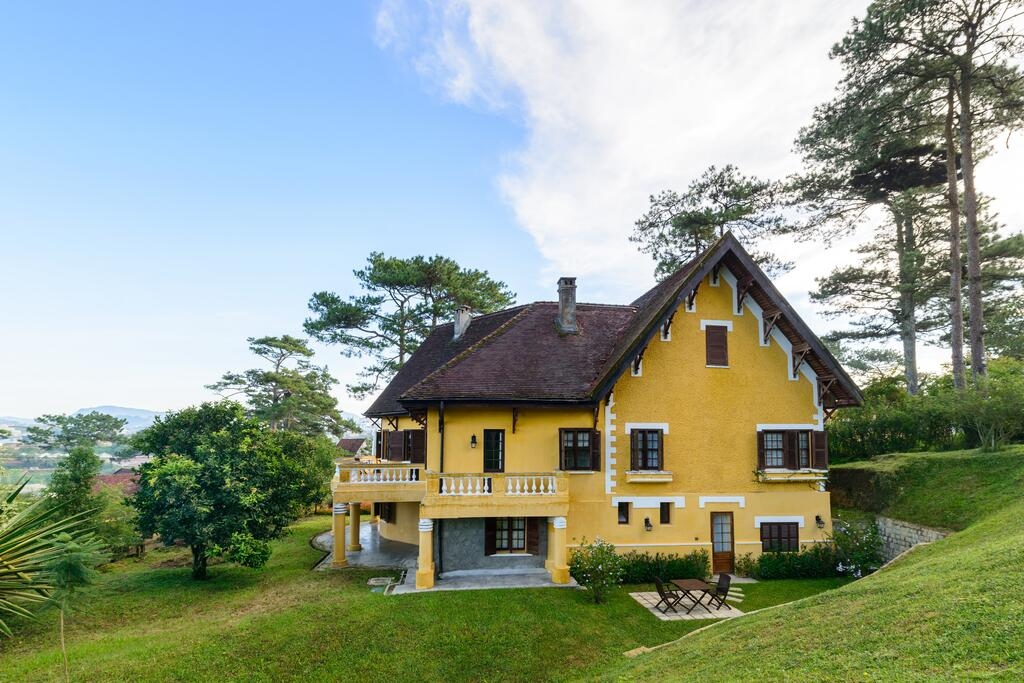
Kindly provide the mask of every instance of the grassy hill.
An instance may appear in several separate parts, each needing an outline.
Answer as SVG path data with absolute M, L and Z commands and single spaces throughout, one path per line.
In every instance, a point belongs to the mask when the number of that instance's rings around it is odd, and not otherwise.
M 858 508 L 925 525 L 955 530 L 960 530 L 1020 499 L 1024 491 L 1024 446 L 1015 446 L 996 453 L 987 453 L 975 450 L 935 453 L 893 454 L 866 461 L 833 466 L 830 477 L 833 505 Z
M 892 456 L 872 463 L 845 466 L 881 472 L 892 495 L 883 511 L 895 516 L 937 526 L 966 527 L 962 532 L 913 552 L 885 570 L 836 590 L 720 625 L 633 660 L 623 660 L 604 675 L 608 680 L 804 680 L 827 681 L 874 680 L 1024 679 L 1024 501 L 1021 497 L 1024 448 L 998 454 L 961 453 Z

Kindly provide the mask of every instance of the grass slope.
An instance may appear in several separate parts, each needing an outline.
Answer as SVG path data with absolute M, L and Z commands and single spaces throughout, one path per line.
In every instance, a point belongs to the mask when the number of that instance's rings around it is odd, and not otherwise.
M 838 486 L 852 489 L 847 497 L 857 506 L 900 519 L 941 528 L 960 530 L 1020 499 L 1024 488 L 1024 446 L 1015 446 L 999 452 L 964 451 L 886 455 L 872 460 L 833 466 L 832 478 Z M 834 502 L 843 496 L 833 495 Z
M 1019 501 L 958 534 L 915 551 L 883 571 L 846 586 L 802 601 L 726 623 L 634 660 L 622 661 L 605 674 L 607 679 L 732 681 L 743 680 L 884 681 L 974 679 L 1023 680 L 1024 672 L 1024 502 Z
M 260 572 L 220 564 L 211 568 L 212 579 L 201 583 L 190 580 L 185 549 L 151 551 L 144 560 L 117 562 L 88 593 L 81 612 L 70 619 L 68 643 L 72 680 L 101 681 L 472 680 L 547 680 L 574 676 L 593 677 L 631 648 L 668 641 L 709 622 L 661 622 L 641 608 L 622 590 L 615 591 L 608 605 L 594 606 L 581 591 L 562 589 L 468 591 L 398 596 L 369 593 L 365 580 L 383 571 L 311 572 L 310 568 L 322 554 L 309 547 L 307 539 L 330 524 L 323 518 L 301 521 L 276 545 L 269 566 Z M 0 681 L 63 681 L 55 612 L 43 614 L 41 623 L 18 623 L 14 641 L 0 640 Z M 769 582 L 747 587 L 743 609 L 749 610 L 794 599 L 841 585 L 842 580 Z

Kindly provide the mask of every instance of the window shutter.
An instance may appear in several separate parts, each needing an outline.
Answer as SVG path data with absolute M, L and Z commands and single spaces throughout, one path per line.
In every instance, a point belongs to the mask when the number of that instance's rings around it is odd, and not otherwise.
M 384 432 L 381 430 L 377 430 L 375 434 L 375 447 L 373 455 L 376 457 L 381 458 L 384 456 L 384 451 L 383 440 Z
M 601 467 L 601 433 L 596 430 L 591 430 L 590 442 L 591 446 L 590 454 L 591 460 L 591 470 L 596 471 L 600 471 Z
M 387 446 L 387 459 L 391 461 L 402 461 L 406 459 L 405 452 L 405 443 L 404 432 L 400 431 L 387 432 L 386 440 Z
M 706 364 L 714 366 L 728 366 L 727 338 L 728 332 L 726 326 L 710 325 L 705 328 L 706 346 Z
M 813 457 L 812 466 L 816 469 L 827 469 L 829 463 L 827 433 L 824 430 L 812 432 L 813 446 Z
M 558 432 L 559 446 L 559 468 L 563 470 L 567 469 L 566 465 L 565 450 L 565 435 L 568 430 L 564 428 L 559 428 Z
M 526 552 L 535 555 L 539 555 L 539 524 L 540 518 L 534 517 L 530 517 L 526 519 Z
M 405 430 L 407 441 L 407 457 L 412 463 L 425 464 L 426 452 L 426 429 Z
M 665 435 L 664 431 L 659 430 L 658 437 L 658 470 L 666 470 L 664 453 L 665 445 Z
M 631 464 L 630 469 L 636 471 L 640 469 L 639 466 L 641 442 L 641 432 L 633 430 L 630 435 L 631 437 Z
M 761 430 L 756 432 L 757 456 L 757 469 L 762 470 L 766 469 L 765 454 L 765 443 L 764 434 Z
M 485 518 L 484 543 L 485 541 L 485 555 L 493 555 L 496 551 L 496 522 L 495 518 Z
M 796 431 L 786 431 L 784 434 L 783 444 L 784 452 L 784 464 L 786 469 L 794 470 L 798 469 L 798 436 Z

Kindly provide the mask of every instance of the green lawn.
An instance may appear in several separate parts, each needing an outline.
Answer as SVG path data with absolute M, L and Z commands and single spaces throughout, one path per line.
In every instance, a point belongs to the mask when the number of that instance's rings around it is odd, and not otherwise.
M 759 680 L 838 681 L 880 681 L 985 679 L 1024 681 L 1024 516 L 1024 503 L 1020 500 L 953 536 L 917 550 L 885 570 L 834 591 L 720 625 L 652 653 L 615 664 L 603 675 L 607 680 L 649 680 L 680 679 L 708 681 Z
M 73 681 L 187 681 L 376 680 L 545 680 L 595 676 L 621 658 L 622 651 L 669 641 L 710 622 L 661 622 L 640 607 L 621 588 L 606 605 L 594 606 L 581 591 L 562 589 L 467 591 L 395 596 L 370 593 L 364 582 L 382 571 L 310 572 L 321 554 L 308 546 L 309 537 L 329 526 L 329 519 L 320 516 L 295 525 L 289 536 L 277 543 L 269 567 L 259 572 L 220 564 L 211 568 L 212 579 L 201 583 L 190 580 L 183 548 L 153 551 L 140 561 L 123 561 L 111 567 L 83 603 L 85 610 L 70 620 L 68 642 Z M 0 642 L 0 681 L 62 681 L 55 613 L 45 613 L 40 623 L 17 623 L 15 639 Z M 744 611 L 791 600 L 841 585 L 843 580 L 779 581 L 745 586 Z
M 893 454 L 867 461 L 832 466 L 834 483 L 850 490 L 856 506 L 900 519 L 941 528 L 960 530 L 1020 499 L 1024 488 L 1024 446 L 1018 445 L 993 454 L 974 450 L 936 453 Z

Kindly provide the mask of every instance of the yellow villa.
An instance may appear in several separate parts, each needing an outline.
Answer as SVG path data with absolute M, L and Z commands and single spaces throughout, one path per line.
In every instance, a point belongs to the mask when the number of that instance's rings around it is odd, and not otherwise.
M 360 504 L 376 504 L 380 537 L 418 545 L 417 588 L 431 588 L 449 572 L 504 572 L 544 568 L 554 583 L 569 582 L 568 555 L 582 539 L 602 538 L 623 551 L 686 553 L 702 547 L 710 553 L 714 572 L 732 572 L 736 556 L 768 549 L 792 550 L 825 540 L 831 528 L 825 422 L 835 409 L 861 403 L 861 393 L 840 365 L 783 298 L 730 233 L 630 305 L 577 304 L 575 278 L 560 278 L 557 302 L 537 302 L 474 318 L 461 309 L 453 322 L 437 326 L 366 413 L 379 426 L 372 457 L 339 461 L 333 486 L 335 566 L 345 566 L 345 515 L 352 517 L 348 547 L 359 549 Z

